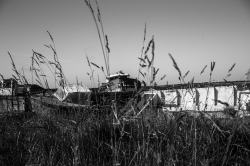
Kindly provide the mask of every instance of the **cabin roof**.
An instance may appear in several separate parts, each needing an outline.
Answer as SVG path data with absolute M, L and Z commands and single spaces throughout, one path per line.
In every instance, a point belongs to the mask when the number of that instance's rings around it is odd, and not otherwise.
M 107 79 L 113 78 L 121 76 L 128 76 L 126 77 L 131 76 L 127 73 L 118 73 L 114 74 L 107 76 Z

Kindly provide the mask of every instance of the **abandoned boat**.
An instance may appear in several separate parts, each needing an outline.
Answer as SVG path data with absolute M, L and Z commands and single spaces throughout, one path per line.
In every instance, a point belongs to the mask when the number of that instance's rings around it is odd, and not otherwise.
M 141 88 L 141 82 L 136 79 L 130 78 L 130 74 L 119 72 L 118 73 L 111 75 L 106 78 L 106 83 L 104 83 L 98 88 L 88 88 L 81 84 L 61 85 L 52 96 L 47 96 L 46 99 L 41 99 L 45 97 L 41 97 L 36 98 L 36 101 L 43 101 L 44 104 L 52 106 L 54 102 L 55 105 L 77 107 L 77 106 L 82 107 L 95 105 L 104 106 L 109 106 L 115 101 L 118 108 L 122 108 L 128 101 L 131 98 L 136 94 L 137 90 Z

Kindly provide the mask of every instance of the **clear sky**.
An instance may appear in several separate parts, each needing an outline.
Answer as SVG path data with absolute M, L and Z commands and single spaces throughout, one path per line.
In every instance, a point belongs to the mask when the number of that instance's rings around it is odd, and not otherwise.
M 244 75 L 250 68 L 250 1 L 246 0 L 100 0 L 98 1 L 103 21 L 104 30 L 108 37 L 110 50 L 110 62 L 111 74 L 121 70 L 128 73 L 133 77 L 137 77 L 139 65 L 138 56 L 140 58 L 143 39 L 144 28 L 145 22 L 147 25 L 147 37 L 145 46 L 154 35 L 155 42 L 155 61 L 154 66 L 160 69 L 155 80 L 159 80 L 166 73 L 166 78 L 158 83 L 163 85 L 168 81 L 169 84 L 178 83 L 178 73 L 175 69 L 168 53 L 171 53 L 183 74 L 190 70 L 190 72 L 185 79 L 189 82 L 195 76 L 194 82 L 205 82 L 209 80 L 210 61 L 215 61 L 216 63 L 212 79 L 216 81 L 223 81 L 223 79 L 232 65 L 236 63 L 231 75 L 227 80 L 236 80 L 245 79 Z M 46 31 L 48 30 L 54 38 L 56 49 L 65 74 L 68 80 L 72 83 L 76 83 L 76 78 L 88 87 L 92 86 L 87 72 L 90 72 L 86 58 L 87 54 L 91 62 L 104 67 L 104 62 L 101 47 L 93 18 L 88 8 L 85 4 L 84 0 L 0 0 L 0 72 L 4 77 L 9 78 L 13 73 L 11 63 L 8 53 L 9 51 L 12 55 L 18 70 L 24 70 L 26 76 L 31 83 L 31 74 L 29 70 L 31 63 L 32 49 L 44 55 L 49 59 L 53 60 L 53 53 L 43 45 L 52 43 Z M 97 74 L 100 78 L 100 82 L 105 82 L 105 78 L 101 71 L 93 66 L 95 79 L 97 83 Z M 48 78 L 50 85 L 54 85 L 54 80 L 48 71 Z M 209 66 L 202 75 L 199 74 L 205 65 Z

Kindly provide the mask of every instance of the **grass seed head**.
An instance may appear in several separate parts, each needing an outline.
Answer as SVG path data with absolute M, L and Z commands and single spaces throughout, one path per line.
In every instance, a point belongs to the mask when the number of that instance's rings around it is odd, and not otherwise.
M 143 68 L 147 66 L 148 65 L 143 64 L 138 64 Z
M 165 75 L 159 80 L 163 80 L 166 76 L 166 73 Z
M 189 74 L 190 70 L 188 71 L 187 71 L 185 75 L 182 77 L 184 78 Z
M 145 78 L 144 74 L 139 70 L 140 74 L 144 77 L 142 78 Z
M 182 75 L 180 70 L 175 60 L 169 52 L 169 55 L 173 63 L 174 68 L 178 71 L 179 75 L 179 81 L 180 79 L 180 78 Z
M 108 39 L 107 35 L 105 35 L 106 43 L 106 48 L 108 51 L 109 54 L 110 52 L 110 51 Z
M 49 35 L 52 41 L 53 42 L 54 42 L 53 38 L 49 31 L 46 32 L 49 34 Z
M 201 75 L 205 70 L 207 66 L 206 64 L 205 66 L 202 70 L 200 74 Z
M 140 59 L 140 64 L 142 60 L 143 63 L 146 63 L 144 59 L 138 57 L 139 61 Z
M 213 62 L 215 61 L 211 62 L 211 73 L 213 71 L 215 66 L 215 62 Z
M 98 65 L 92 62 L 90 62 L 91 64 L 98 68 L 100 68 Z
M 145 22 L 144 33 L 144 37 L 143 42 L 145 42 L 146 38 L 146 24 Z
M 232 71 L 236 64 L 235 62 L 229 70 L 228 73 Z

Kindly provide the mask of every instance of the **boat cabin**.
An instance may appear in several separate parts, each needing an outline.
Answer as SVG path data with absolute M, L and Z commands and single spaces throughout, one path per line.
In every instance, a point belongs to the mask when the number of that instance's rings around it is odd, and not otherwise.
M 106 83 L 103 83 L 101 87 L 99 88 L 99 92 L 113 92 L 128 91 L 132 91 L 137 90 L 141 88 L 141 82 L 136 79 L 130 78 L 130 75 L 126 73 L 118 72 L 118 73 L 111 75 L 106 78 Z

